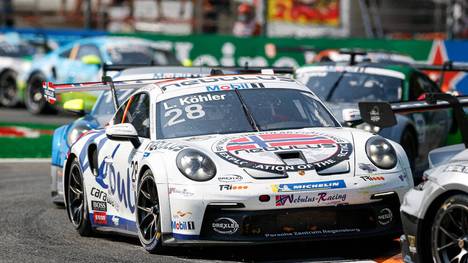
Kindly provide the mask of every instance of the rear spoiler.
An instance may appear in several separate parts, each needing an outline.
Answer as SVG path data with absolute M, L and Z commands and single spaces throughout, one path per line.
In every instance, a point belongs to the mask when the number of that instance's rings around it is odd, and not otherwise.
M 166 66 L 160 66 L 141 64 L 103 64 L 103 77 L 106 76 L 109 71 L 122 71 L 126 69 L 141 67 L 149 67 L 154 68 L 156 72 L 169 68 L 173 70 L 177 71 L 177 68 L 187 71 L 192 70 L 195 72 L 205 70 L 213 75 L 234 74 L 294 74 L 294 68 L 290 67 L 252 67 L 248 66 L 240 67 L 216 67 L 200 67 Z
M 419 70 L 436 71 L 441 71 L 441 76 L 439 79 L 438 87 L 442 89 L 442 87 L 445 75 L 445 72 L 468 72 L 468 63 L 455 62 L 451 61 L 447 61 L 440 65 L 435 65 L 420 63 L 416 63 L 412 64 L 413 67 Z
M 457 97 L 444 93 L 428 93 L 426 96 L 425 101 L 403 102 L 399 103 L 375 102 L 359 102 L 359 108 L 362 120 L 369 124 L 383 128 L 390 127 L 396 124 L 396 119 L 395 114 L 401 114 L 446 109 L 453 109 L 453 113 L 461 133 L 463 142 L 468 149 L 468 120 L 462 107 L 468 107 L 468 96 L 463 96 Z

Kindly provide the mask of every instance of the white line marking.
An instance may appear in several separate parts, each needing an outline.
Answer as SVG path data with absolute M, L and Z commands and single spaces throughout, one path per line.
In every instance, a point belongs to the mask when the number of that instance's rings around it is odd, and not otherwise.
M 51 163 L 51 159 L 49 158 L 0 158 L 0 163 Z

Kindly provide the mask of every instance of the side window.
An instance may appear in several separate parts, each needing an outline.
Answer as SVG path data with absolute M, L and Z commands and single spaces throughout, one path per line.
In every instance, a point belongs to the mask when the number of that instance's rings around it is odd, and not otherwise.
M 71 56 L 70 55 L 72 48 L 68 48 L 70 49 L 67 49 L 63 51 L 59 54 L 59 57 L 67 59 Z
M 145 93 L 140 93 L 130 97 L 130 98 L 125 105 L 121 107 L 116 115 L 116 118 L 121 118 L 121 123 L 130 123 L 134 126 L 138 133 L 139 137 L 150 138 L 150 130 L 149 107 L 150 100 L 149 99 L 149 95 Z
M 414 74 L 413 74 L 410 80 L 409 100 L 412 101 L 418 100 L 422 95 L 426 92 L 424 88 L 423 83 L 421 80 L 420 75 Z
M 426 92 L 441 92 L 439 88 L 436 83 L 432 81 L 429 77 L 423 74 L 421 74 L 418 79 L 421 85 Z
M 92 44 L 86 44 L 80 46 L 76 57 L 77 60 L 81 60 L 84 56 L 90 55 L 94 55 L 100 58 L 100 53 L 98 47 Z

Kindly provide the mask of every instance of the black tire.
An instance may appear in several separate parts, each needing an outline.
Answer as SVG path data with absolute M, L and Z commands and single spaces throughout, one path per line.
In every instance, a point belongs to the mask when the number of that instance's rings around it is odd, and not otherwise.
M 145 250 L 151 253 L 159 253 L 163 252 L 162 241 L 159 202 L 156 185 L 152 172 L 148 169 L 144 173 L 138 185 L 137 194 L 136 222 L 137 226 L 139 239 Z
M 72 163 L 69 172 L 66 195 L 67 201 L 67 210 L 70 220 L 77 231 L 81 236 L 87 236 L 91 235 L 92 231 L 91 224 L 89 216 L 89 211 L 87 205 L 87 200 L 84 188 L 83 179 L 81 168 L 79 162 L 75 159 Z
M 417 139 L 413 134 L 413 133 L 407 130 L 405 130 L 401 138 L 401 145 L 405 151 L 406 155 L 407 155 L 411 170 L 414 176 L 415 172 L 415 159 L 417 156 Z
M 433 260 L 438 263 L 447 262 L 468 262 L 468 253 L 465 252 L 468 250 L 468 195 L 459 194 L 449 197 L 440 207 L 436 213 L 431 229 L 431 251 Z M 453 260 L 459 255 L 459 260 Z
M 7 70 L 0 75 L 0 105 L 7 107 L 13 107 L 17 105 L 18 103 L 18 92 L 16 80 L 16 75 L 13 71 L 9 70 Z
M 42 84 L 45 80 L 45 78 L 41 73 L 37 73 L 32 75 L 28 82 L 27 87 L 25 92 L 24 99 L 27 110 L 31 113 L 36 115 L 46 113 L 53 113 L 56 111 L 52 107 L 47 104 L 47 102 L 43 96 L 43 91 Z

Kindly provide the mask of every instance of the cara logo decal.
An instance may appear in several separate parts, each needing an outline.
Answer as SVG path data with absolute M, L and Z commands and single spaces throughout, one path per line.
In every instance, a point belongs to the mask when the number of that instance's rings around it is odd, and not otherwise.
M 214 152 L 223 159 L 238 166 L 253 169 L 274 173 L 282 173 L 294 171 L 315 169 L 319 171 L 328 168 L 348 159 L 352 152 L 352 144 L 345 140 L 337 137 L 315 132 L 265 132 L 225 138 L 216 143 L 213 147 Z M 305 164 L 289 165 L 285 165 L 283 161 L 274 153 L 282 151 L 300 151 L 306 162 Z
M 344 180 L 333 180 L 333 181 L 311 182 L 306 183 L 284 184 L 272 185 L 272 188 L 273 192 L 288 192 L 301 191 L 318 190 L 333 189 L 346 188 L 346 184 L 345 184 Z
M 226 217 L 224 217 L 215 219 L 212 225 L 212 227 L 214 231 L 220 234 L 228 234 L 230 235 L 236 233 L 239 228 L 239 226 L 237 222 L 233 219 Z

